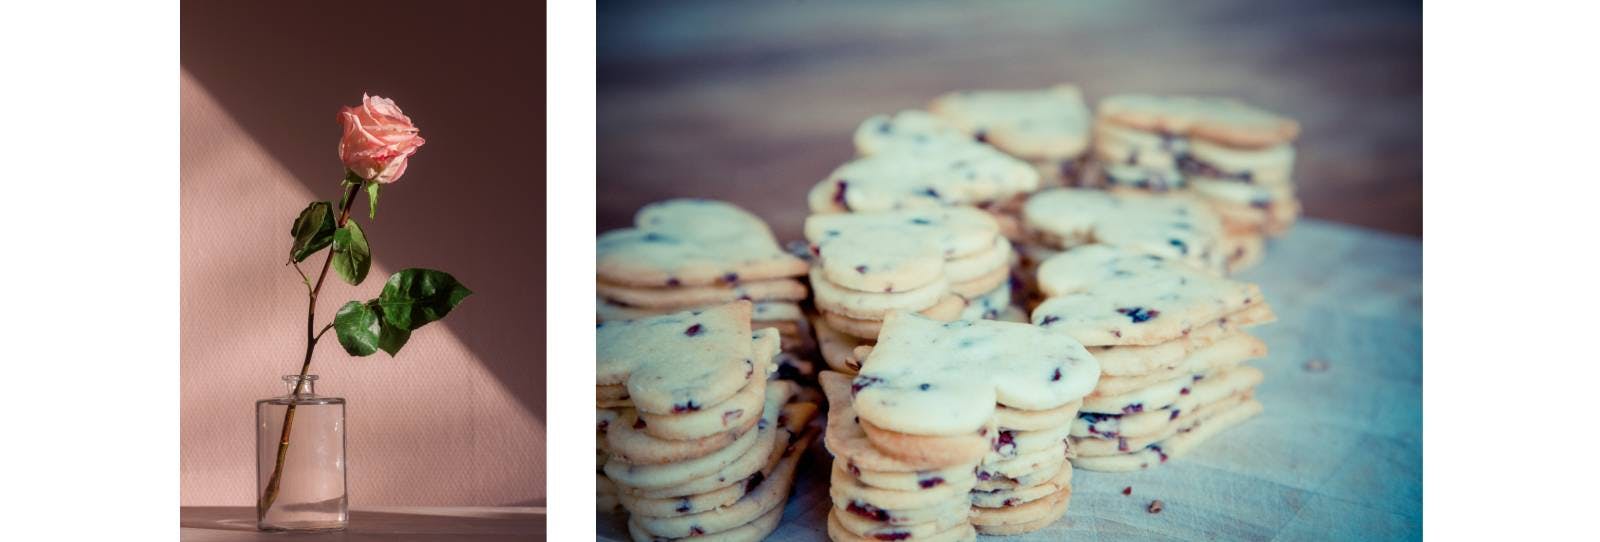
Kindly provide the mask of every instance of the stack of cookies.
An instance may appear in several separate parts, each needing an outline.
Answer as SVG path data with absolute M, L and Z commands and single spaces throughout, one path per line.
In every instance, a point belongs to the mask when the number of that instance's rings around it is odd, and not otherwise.
M 809 294 L 801 279 L 809 266 L 803 260 L 782 250 L 768 226 L 759 218 L 729 203 L 702 199 L 675 199 L 646 205 L 635 215 L 635 227 L 610 231 L 599 236 L 597 243 L 597 321 L 637 319 L 744 300 L 753 302 L 754 328 L 775 328 L 781 333 L 785 355 L 780 370 L 805 372 L 813 347 L 808 323 L 799 304 Z
M 858 153 L 864 157 L 897 150 L 905 154 L 936 154 L 953 146 L 977 146 L 995 150 L 1034 166 L 1039 180 L 1033 188 L 1009 191 L 1010 196 L 954 202 L 977 205 L 995 214 L 1004 235 L 1016 241 L 1020 232 L 1018 216 L 1022 202 L 1037 186 L 1071 186 L 1079 184 L 1090 142 L 1090 114 L 1079 90 L 1073 85 L 1058 85 L 1047 89 L 1019 91 L 965 91 L 948 93 L 933 100 L 929 106 L 930 111 L 908 110 L 892 115 L 880 115 L 869 118 L 858 127 L 854 139 Z
M 836 343 L 839 335 L 855 338 L 849 348 L 876 340 L 884 316 L 893 311 L 918 312 L 930 318 L 948 322 L 964 317 L 997 317 L 1008 307 L 1011 246 L 989 214 L 971 207 L 942 207 L 895 211 L 813 215 L 806 220 L 805 234 L 815 257 L 809 276 L 819 317 L 816 324 L 819 343 Z M 822 349 L 824 357 L 835 368 L 845 369 L 837 356 L 829 360 L 828 355 L 839 350 L 831 345 Z
M 628 528 L 634 540 L 670 540 L 708 535 L 730 540 L 759 540 L 777 528 L 801 456 L 815 432 L 806 428 L 818 405 L 798 401 L 800 387 L 786 380 L 769 380 L 779 348 L 778 332 L 768 328 L 751 333 L 751 303 L 742 301 L 709 309 L 598 324 L 597 333 L 597 398 L 610 415 L 602 415 L 605 490 L 629 513 Z
M 1276 320 L 1256 285 L 1229 280 L 1181 263 L 1139 251 L 1103 245 L 1091 245 L 1072 249 L 1049 259 L 1039 268 L 1039 281 L 1048 298 L 1032 312 L 1032 321 L 1043 329 L 1068 335 L 1089 347 L 1104 374 L 1084 402 L 1070 432 L 1077 467 L 1100 471 L 1129 471 L 1151 467 L 1184 454 L 1208 438 L 1259 413 L 1263 406 L 1253 399 L 1253 390 L 1263 377 L 1259 370 L 1239 363 L 1266 355 L 1265 344 L 1241 330 Z
M 940 322 L 907 313 L 891 313 L 876 347 L 871 348 L 855 378 L 827 370 L 819 377 L 830 404 L 825 444 L 834 457 L 829 533 L 832 540 L 971 540 L 975 534 L 1015 534 L 1040 529 L 1064 515 L 1071 495 L 1067 437 L 1082 397 L 1092 389 L 1100 373 L 1096 360 L 1072 338 L 1025 324 L 981 321 Z
M 1172 97 L 1127 94 L 1108 97 L 1099 104 L 1095 129 L 1095 157 L 1101 164 L 1098 173 L 1106 185 L 1156 191 L 1185 187 L 1208 202 L 1221 217 L 1237 260 L 1252 261 L 1259 258 L 1263 236 L 1281 235 L 1293 224 L 1301 208 L 1294 189 L 1292 172 L 1295 153 L 1292 143 L 1300 131 L 1296 121 L 1232 100 L 1216 98 Z

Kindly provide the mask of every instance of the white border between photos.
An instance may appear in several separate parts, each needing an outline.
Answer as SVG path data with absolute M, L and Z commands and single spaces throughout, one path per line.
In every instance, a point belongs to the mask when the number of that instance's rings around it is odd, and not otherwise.
M 1597 93 L 1600 88 L 1596 41 L 1600 9 L 1591 3 L 1534 1 L 1505 4 L 1432 3 L 1425 8 L 1425 189 L 1429 203 L 1425 213 L 1424 533 L 1435 540 L 1567 540 L 1593 539 L 1598 468 L 1595 459 L 1596 399 L 1600 399 L 1600 358 L 1587 340 L 1600 336 L 1596 221 L 1600 216 L 1600 175 L 1591 161 L 1596 155 Z
M 588 415 L 594 397 L 588 392 L 594 371 L 593 295 L 596 210 L 596 5 L 582 2 L 550 2 L 547 6 L 547 179 L 547 322 L 549 347 L 546 359 L 548 405 L 547 430 L 546 496 L 549 540 L 583 540 L 595 537 L 593 496 L 595 479 L 591 476 L 593 457 L 585 443 L 594 442 L 593 419 Z
M 6 285 L 0 319 L 0 364 L 9 374 L 2 398 L 8 407 L 0 427 L 0 511 L 6 540 L 175 540 L 179 527 L 179 17 L 178 2 L 20 2 L 0 4 L 0 229 L 0 284 Z

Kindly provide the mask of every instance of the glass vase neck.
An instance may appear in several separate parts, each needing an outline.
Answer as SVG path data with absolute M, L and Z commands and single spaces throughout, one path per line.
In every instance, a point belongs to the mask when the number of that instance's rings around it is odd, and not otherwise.
M 314 385 L 319 376 L 315 375 L 306 375 L 303 377 L 299 375 L 286 375 L 281 378 L 285 384 L 286 390 L 286 396 L 308 396 L 315 395 L 315 390 Z

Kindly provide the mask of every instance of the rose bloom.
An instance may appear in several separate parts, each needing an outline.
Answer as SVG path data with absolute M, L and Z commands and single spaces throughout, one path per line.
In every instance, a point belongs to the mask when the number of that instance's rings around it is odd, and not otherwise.
M 363 94 L 363 104 L 357 107 L 345 107 L 339 114 L 339 120 L 343 127 L 343 133 L 338 150 L 340 158 L 346 167 L 361 177 L 379 183 L 394 183 L 404 174 L 409 159 L 426 141 L 419 136 L 419 130 L 391 99 Z

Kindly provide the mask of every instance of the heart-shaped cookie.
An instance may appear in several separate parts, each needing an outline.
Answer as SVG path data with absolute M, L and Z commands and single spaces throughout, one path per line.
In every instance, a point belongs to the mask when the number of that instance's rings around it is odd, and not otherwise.
M 767 225 L 759 218 L 733 205 L 720 201 L 700 199 L 673 199 L 644 206 L 635 216 L 635 227 L 607 232 L 598 237 L 596 271 L 599 278 L 613 284 L 642 287 L 703 286 L 801 276 L 806 272 L 807 263 L 782 250 Z
M 990 321 L 940 322 L 908 313 L 891 313 L 886 319 L 877 342 L 854 381 L 854 406 L 864 424 L 913 435 L 958 435 L 976 433 L 992 423 L 997 405 L 1030 410 L 1049 410 L 1080 399 L 1093 389 L 1100 375 L 1099 363 L 1074 338 L 1026 324 Z
M 1090 245 L 1072 249 L 1052 257 L 1040 266 L 1038 274 L 1041 288 L 1049 297 L 1033 311 L 1032 321 L 1046 330 L 1067 334 L 1087 346 L 1154 345 L 1180 338 L 1195 329 L 1264 301 L 1257 285 L 1226 279 L 1178 262 L 1130 250 L 1103 245 Z
M 694 412 L 732 397 L 754 376 L 755 370 L 769 365 L 755 360 L 750 325 L 751 303 L 741 301 L 713 308 L 635 320 L 613 321 L 597 324 L 597 386 L 624 384 L 636 409 L 653 414 L 680 414 Z

